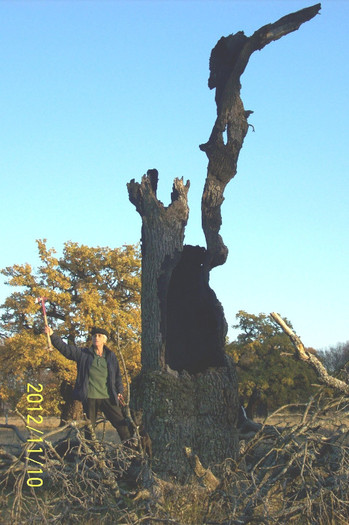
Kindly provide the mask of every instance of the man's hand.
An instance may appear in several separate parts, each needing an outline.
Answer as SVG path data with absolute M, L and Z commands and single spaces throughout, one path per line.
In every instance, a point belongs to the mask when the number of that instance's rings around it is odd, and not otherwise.
M 44 329 L 44 332 L 50 336 L 54 333 L 53 332 L 52 328 L 46 325 Z
M 127 405 L 126 404 L 123 396 L 120 392 L 118 395 L 118 397 L 119 403 L 123 406 Z

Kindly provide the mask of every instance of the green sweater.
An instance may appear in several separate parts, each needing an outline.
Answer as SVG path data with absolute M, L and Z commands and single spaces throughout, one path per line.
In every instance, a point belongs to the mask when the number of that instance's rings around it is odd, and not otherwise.
M 107 377 L 108 373 L 106 360 L 105 355 L 99 356 L 94 352 L 94 358 L 89 371 L 88 398 L 97 399 L 104 399 L 109 398 L 107 386 Z

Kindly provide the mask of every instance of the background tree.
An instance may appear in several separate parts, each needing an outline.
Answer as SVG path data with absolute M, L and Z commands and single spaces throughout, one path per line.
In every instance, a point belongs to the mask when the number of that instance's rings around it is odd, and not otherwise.
M 46 240 L 38 240 L 37 244 L 41 263 L 38 269 L 33 269 L 29 264 L 15 265 L 1 271 L 8 279 L 7 284 L 16 289 L 2 304 L 0 328 L 2 335 L 2 344 L 0 348 L 0 369 L 7 379 L 2 388 L 4 397 L 19 398 L 28 380 L 46 384 L 44 407 L 47 413 L 57 413 L 62 396 L 68 401 L 71 387 L 76 375 L 76 364 L 66 359 L 56 350 L 48 351 L 46 337 L 42 335 L 43 318 L 40 306 L 34 301 L 41 296 L 48 298 L 46 303 L 48 322 L 62 337 L 73 343 L 85 345 L 93 325 L 101 325 L 111 334 L 107 345 L 116 352 L 118 346 L 125 358 L 129 375 L 134 376 L 140 369 L 140 259 L 138 246 L 128 245 L 113 249 L 102 247 L 94 248 L 71 242 L 65 243 L 62 257 L 58 258 L 54 249 L 47 249 Z
M 183 446 L 189 447 L 208 465 L 218 464 L 228 457 L 236 457 L 238 450 L 236 423 L 239 404 L 235 371 L 224 351 L 227 326 L 222 307 L 209 285 L 210 270 L 226 262 L 228 251 L 219 233 L 222 221 L 221 212 L 225 188 L 236 173 L 239 154 L 249 127 L 247 119 L 252 112 L 245 110 L 240 96 L 241 86 L 240 79 L 252 54 L 272 42 L 299 28 L 301 24 L 311 19 L 319 12 L 322 5 L 318 4 L 281 18 L 273 24 L 262 27 L 249 38 L 241 32 L 220 39 L 211 53 L 209 87 L 216 90 L 215 96 L 217 115 L 208 143 L 199 146 L 208 156 L 208 169 L 201 202 L 202 224 L 207 247 L 184 246 L 184 233 L 189 213 L 187 198 L 189 183 L 175 178 L 169 206 L 164 206 L 157 197 L 158 173 L 156 169 L 149 170 L 139 183 L 133 179 L 128 185 L 129 198 L 142 218 L 142 372 L 133 386 L 133 398 L 136 406 L 144 410 L 145 426 L 152 439 L 157 471 L 185 480 L 191 471 L 184 458 Z
M 338 372 L 346 365 L 348 365 L 344 368 L 348 368 L 349 356 L 349 340 L 345 343 L 338 343 L 335 345 L 318 351 L 318 356 L 321 360 L 327 369 L 331 373 Z
M 317 377 L 314 371 L 303 361 L 295 360 L 293 346 L 288 336 L 272 321 L 268 315 L 262 313 L 258 315 L 250 314 L 244 311 L 239 311 L 236 317 L 238 321 L 234 328 L 242 330 L 236 340 L 226 347 L 227 354 L 231 355 L 236 365 L 239 383 L 239 393 L 241 401 L 246 408 L 247 415 L 251 418 L 256 414 L 266 415 L 264 411 L 273 410 L 285 404 L 306 402 L 316 389 L 313 385 L 317 383 Z M 312 348 L 306 350 L 315 352 Z M 287 323 L 292 327 L 291 323 Z

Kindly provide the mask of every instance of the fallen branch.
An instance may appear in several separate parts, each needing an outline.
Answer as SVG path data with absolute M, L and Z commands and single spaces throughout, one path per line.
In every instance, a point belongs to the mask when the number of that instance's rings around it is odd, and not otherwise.
M 5 428 L 13 430 L 16 434 L 20 441 L 25 442 L 27 441 L 26 437 L 22 434 L 16 425 L 10 424 L 0 424 L 0 428 Z
M 275 321 L 288 336 L 296 349 L 297 353 L 297 357 L 309 363 L 315 371 L 322 383 L 335 389 L 345 394 L 349 394 L 349 385 L 343 381 L 335 378 L 329 374 L 324 366 L 317 357 L 306 349 L 300 339 L 285 322 L 276 312 L 270 313 L 271 318 Z
M 349 514 L 349 495 L 348 400 L 346 396 L 328 399 L 324 392 L 318 392 L 307 404 L 282 406 L 268 420 L 273 422 L 277 416 L 290 414 L 290 409 L 298 406 L 300 413 L 289 422 L 276 427 L 273 436 L 269 435 L 266 423 L 247 444 L 237 460 L 228 458 L 219 468 L 219 479 L 203 466 L 191 449 L 184 450 L 195 473 L 195 479 L 183 486 L 153 477 L 154 482 L 150 490 L 133 469 L 135 462 L 142 464 L 142 458 L 124 446 L 103 442 L 103 451 L 90 450 L 91 441 L 84 443 L 84 434 L 76 428 L 78 443 L 68 440 L 69 450 L 63 456 L 43 442 L 43 487 L 39 490 L 26 486 L 26 466 L 24 461 L 0 450 L 3 465 L 0 472 L 1 522 L 14 524 L 33 523 L 117 523 L 132 525 L 147 523 L 180 523 L 241 525 L 282 523 L 311 525 L 315 523 L 347 525 Z

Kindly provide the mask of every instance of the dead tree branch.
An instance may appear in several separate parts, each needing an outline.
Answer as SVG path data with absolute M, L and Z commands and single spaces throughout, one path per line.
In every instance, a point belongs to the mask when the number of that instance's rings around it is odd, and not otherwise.
M 211 53 L 209 87 L 216 90 L 217 119 L 214 125 L 208 142 L 200 146 L 201 150 L 205 152 L 209 160 L 207 176 L 202 199 L 202 224 L 210 257 L 209 263 L 209 269 L 222 264 L 226 261 L 228 250 L 224 244 L 219 232 L 222 223 L 221 212 L 221 206 L 224 200 L 223 194 L 226 186 L 236 173 L 239 154 L 248 130 L 248 124 L 247 120 L 252 111 L 245 111 L 240 95 L 241 86 L 240 79 L 252 54 L 256 51 L 261 49 L 271 42 L 299 29 L 302 24 L 312 19 L 321 10 L 321 3 L 285 16 L 275 23 L 266 25 L 258 30 L 250 37 L 245 36 L 242 31 L 220 39 Z
M 307 362 L 314 369 L 322 383 L 331 387 L 345 394 L 349 394 L 349 385 L 343 381 L 335 378 L 329 374 L 324 366 L 315 355 L 309 352 L 304 346 L 300 339 L 277 313 L 274 312 L 269 315 L 276 322 L 289 337 L 296 350 L 298 358 Z

